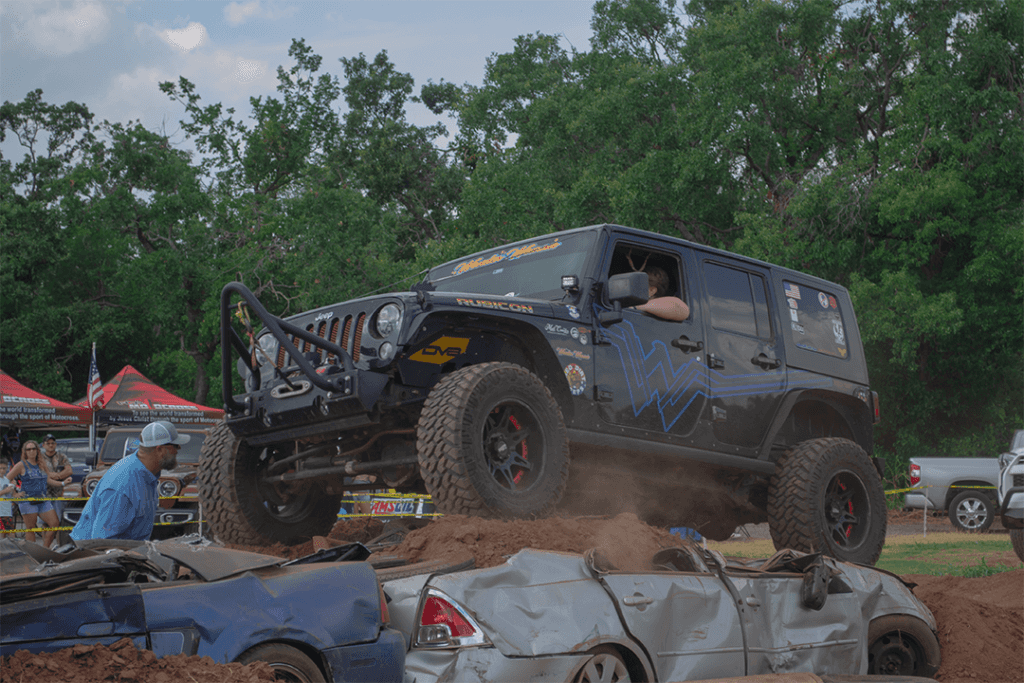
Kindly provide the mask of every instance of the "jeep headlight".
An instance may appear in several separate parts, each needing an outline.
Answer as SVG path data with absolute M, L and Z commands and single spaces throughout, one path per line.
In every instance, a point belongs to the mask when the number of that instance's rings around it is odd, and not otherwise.
M 87 481 L 85 487 L 85 491 L 87 496 L 91 496 L 94 492 L 99 484 L 99 478 L 94 478 Z
M 257 355 L 259 365 L 276 365 L 277 357 L 280 345 L 278 341 L 273 334 L 268 331 L 259 338 L 257 342 L 260 350 Z
M 170 497 L 176 495 L 178 491 L 178 486 L 176 481 L 168 479 L 160 480 L 158 487 L 159 497 Z
M 378 337 L 387 337 L 397 331 L 401 323 L 402 313 L 401 309 L 394 303 L 389 303 L 381 308 L 376 315 L 375 329 Z

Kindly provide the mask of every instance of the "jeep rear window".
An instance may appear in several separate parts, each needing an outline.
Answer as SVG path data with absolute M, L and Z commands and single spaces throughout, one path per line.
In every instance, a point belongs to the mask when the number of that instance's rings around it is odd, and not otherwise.
M 791 338 L 795 346 L 822 354 L 844 359 L 849 358 L 848 345 L 842 313 L 839 307 L 838 299 L 833 295 L 805 285 L 784 281 L 784 293 L 786 297 Z
M 138 450 L 140 433 L 109 433 L 105 439 L 103 455 L 103 461 L 107 463 L 113 463 L 129 453 L 133 454 Z M 177 456 L 177 464 L 198 464 L 201 449 L 206 433 L 190 433 L 191 440 L 179 449 Z
M 582 281 L 583 270 L 597 235 L 594 231 L 564 236 L 544 238 L 479 253 L 432 269 L 428 275 L 428 280 L 438 291 L 474 293 L 495 296 L 510 296 L 559 301 L 564 295 L 561 285 L 561 275 L 579 275 Z

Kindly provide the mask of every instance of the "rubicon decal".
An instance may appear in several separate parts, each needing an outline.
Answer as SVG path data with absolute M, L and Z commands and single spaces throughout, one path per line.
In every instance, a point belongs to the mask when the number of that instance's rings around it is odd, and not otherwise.
M 438 339 L 431 344 L 421 349 L 409 356 L 411 360 L 427 363 L 441 365 L 466 352 L 469 342 L 468 338 L 446 337 Z
M 531 314 L 534 312 L 533 307 L 528 305 L 502 301 L 456 298 L 457 305 L 489 309 Z

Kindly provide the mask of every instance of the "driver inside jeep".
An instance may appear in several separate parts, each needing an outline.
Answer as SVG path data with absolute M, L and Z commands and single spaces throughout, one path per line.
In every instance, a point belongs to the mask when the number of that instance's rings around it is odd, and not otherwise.
M 660 267 L 652 265 L 645 265 L 642 271 L 647 273 L 649 282 L 649 299 L 646 303 L 635 306 L 636 310 L 670 321 L 683 321 L 689 317 L 690 311 L 686 303 L 677 297 L 668 295 L 669 283 L 669 277 L 665 270 Z

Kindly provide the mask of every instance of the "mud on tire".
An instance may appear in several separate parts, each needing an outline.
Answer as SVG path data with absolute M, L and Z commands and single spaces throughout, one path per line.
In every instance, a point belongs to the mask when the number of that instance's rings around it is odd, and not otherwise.
M 804 442 L 786 452 L 779 461 L 769 484 L 768 505 L 769 527 L 776 549 L 790 548 L 806 552 L 822 552 L 840 560 L 873 565 L 879 557 L 884 544 L 887 524 L 887 512 L 881 480 L 863 449 L 852 441 L 840 438 L 821 438 Z
M 304 482 L 300 491 L 290 493 L 287 501 L 274 503 L 260 484 L 261 471 L 266 466 L 265 451 L 247 447 L 234 436 L 224 421 L 209 430 L 202 448 L 197 481 L 204 519 L 209 523 L 213 536 L 222 543 L 252 545 L 267 545 L 277 543 L 289 545 L 300 543 L 318 534 L 326 535 L 335 521 L 340 505 L 340 497 L 325 494 L 316 482 Z
M 508 363 L 486 363 L 460 369 L 441 380 L 427 398 L 418 423 L 417 446 L 421 475 L 439 510 L 446 513 L 513 518 L 539 517 L 549 514 L 562 497 L 568 480 L 569 454 L 567 434 L 560 408 L 551 393 L 537 377 L 521 366 Z

